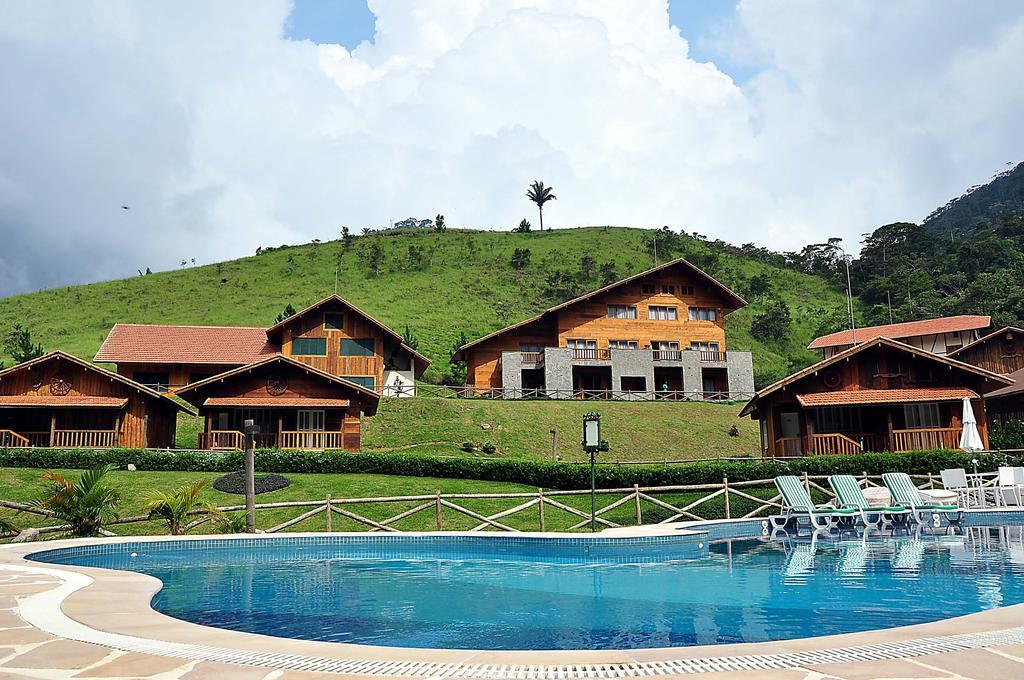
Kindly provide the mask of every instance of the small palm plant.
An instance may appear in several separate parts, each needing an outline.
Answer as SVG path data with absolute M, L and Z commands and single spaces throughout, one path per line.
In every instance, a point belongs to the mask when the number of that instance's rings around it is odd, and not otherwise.
M 157 490 L 151 493 L 143 507 L 151 519 L 161 519 L 167 522 L 171 535 L 183 535 L 193 526 L 189 522 L 189 516 L 204 511 L 209 519 L 215 520 L 222 515 L 221 511 L 208 501 L 200 499 L 199 495 L 207 484 L 207 480 L 200 480 L 195 483 L 178 487 L 169 493 Z
M 105 521 L 116 516 L 116 507 L 120 501 L 120 492 L 105 479 L 109 473 L 116 469 L 116 465 L 109 464 L 85 471 L 77 480 L 70 480 L 55 472 L 46 471 L 41 478 L 49 485 L 43 496 L 33 501 L 32 506 L 49 512 L 51 516 L 68 524 L 71 533 L 78 536 L 95 536 L 101 533 Z
M 543 182 L 538 181 L 534 181 L 530 186 L 526 196 L 538 206 L 540 227 L 540 232 L 544 232 L 543 219 L 543 205 L 550 200 L 555 200 L 558 198 L 554 195 L 552 187 L 546 187 Z
M 19 529 L 7 516 L 0 515 L 0 535 L 7 535 L 19 533 Z
M 231 514 L 225 513 L 218 518 L 214 518 L 214 527 L 219 533 L 234 534 L 245 533 L 247 528 L 247 519 L 245 513 L 235 513 Z

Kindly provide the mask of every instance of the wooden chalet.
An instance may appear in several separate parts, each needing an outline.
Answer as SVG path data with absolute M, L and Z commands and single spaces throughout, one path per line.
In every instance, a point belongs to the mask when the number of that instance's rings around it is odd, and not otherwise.
M 242 449 L 244 444 L 244 422 L 251 419 L 261 429 L 256 441 L 258 448 L 359 450 L 360 446 L 361 416 L 375 414 L 380 396 L 375 390 L 339 377 L 291 357 L 278 354 L 183 387 L 176 392 L 180 398 L 197 407 L 204 420 L 204 430 L 199 436 L 198 448 L 203 449 Z
M 18 446 L 77 448 L 168 448 L 174 446 L 177 412 L 189 410 L 168 397 L 132 380 L 60 351 L 0 371 L 0 446 Z
M 841 455 L 872 451 L 903 452 L 917 450 L 959 447 L 963 398 L 971 399 L 982 440 L 988 446 L 985 405 L 981 395 L 1011 383 L 1005 376 L 896 341 L 879 337 L 851 347 L 792 375 L 758 392 L 740 413 L 760 421 L 764 456 Z
M 1006 376 L 1013 381 L 1012 385 L 1001 387 L 985 394 L 986 408 L 990 425 L 1003 424 L 1013 420 L 1024 421 L 1024 329 L 1008 326 L 1000 329 L 950 354 L 956 359 Z
M 269 328 L 248 327 L 180 326 L 138 324 L 115 324 L 96 355 L 94 361 L 116 364 L 118 373 L 158 389 L 171 391 L 239 367 L 281 354 L 388 396 L 414 396 L 416 381 L 431 363 L 424 356 L 405 344 L 402 336 L 337 295 L 332 295 Z
M 991 317 L 982 315 L 960 315 L 953 316 L 844 330 L 816 338 L 808 345 L 808 349 L 820 349 L 824 358 L 828 358 L 860 343 L 879 337 L 889 338 L 933 353 L 943 355 L 950 354 L 977 340 L 991 324 Z
M 601 398 L 647 395 L 655 398 L 748 397 L 754 392 L 751 354 L 726 350 L 725 317 L 747 304 L 740 296 L 686 260 L 680 258 L 549 308 L 540 314 L 463 345 L 451 360 L 467 362 L 467 385 L 476 393 L 493 392 L 506 397 L 531 396 Z

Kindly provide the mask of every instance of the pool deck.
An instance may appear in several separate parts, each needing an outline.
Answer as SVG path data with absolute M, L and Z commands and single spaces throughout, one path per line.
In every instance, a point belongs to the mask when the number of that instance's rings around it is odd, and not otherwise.
M 921 625 L 808 639 L 746 644 L 612 651 L 488 651 L 393 648 L 285 639 L 206 627 L 170 618 L 151 609 L 148 602 L 161 585 L 158 579 L 139 573 L 29 562 L 24 556 L 44 549 L 118 541 L 169 540 L 165 537 L 122 539 L 86 539 L 0 546 L 0 678 L 152 678 L 156 680 L 309 679 L 332 677 L 417 678 L 528 678 L 548 679 L 703 676 L 709 679 L 854 680 L 921 678 L 965 678 L 976 680 L 1024 678 L 1024 604 Z M 173 537 L 200 541 L 204 537 Z

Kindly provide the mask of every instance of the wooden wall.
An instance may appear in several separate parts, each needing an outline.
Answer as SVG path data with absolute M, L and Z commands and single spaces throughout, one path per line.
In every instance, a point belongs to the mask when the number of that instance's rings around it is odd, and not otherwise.
M 992 334 L 982 342 L 957 354 L 956 359 L 996 373 L 1007 374 L 1024 368 L 1024 334 L 1011 330 Z
M 200 380 L 238 367 L 240 364 L 222 365 L 200 364 L 167 364 L 145 363 L 122 363 L 117 365 L 116 372 L 120 375 L 135 380 L 138 373 L 168 373 L 170 391 Z
M 292 324 L 284 327 L 281 342 L 281 353 L 292 358 L 339 377 L 354 376 L 373 377 L 375 389 L 379 391 L 383 387 L 385 358 L 385 334 L 378 326 L 337 302 L 326 304 L 298 319 Z M 373 356 L 346 357 L 340 356 L 340 339 L 357 339 L 370 338 L 375 339 Z M 292 339 L 299 338 L 327 338 L 326 356 L 293 355 Z M 339 313 L 344 315 L 343 330 L 327 330 L 324 325 L 324 313 Z
M 128 398 L 125 409 L 102 409 L 103 416 L 97 416 L 98 409 L 63 407 L 52 409 L 58 415 L 58 429 L 113 429 L 115 421 L 120 420 L 120 446 L 127 448 L 153 447 L 164 448 L 173 446 L 177 411 L 173 404 L 148 395 L 101 372 L 64 359 L 55 359 L 0 377 L 0 395 L 31 395 L 52 396 L 51 381 L 58 374 L 72 382 L 67 396 L 96 396 Z M 2 409 L 5 418 L 18 418 L 20 409 Z M 106 421 L 103 427 L 98 427 L 97 417 L 104 417 Z M 42 407 L 36 411 L 51 411 Z

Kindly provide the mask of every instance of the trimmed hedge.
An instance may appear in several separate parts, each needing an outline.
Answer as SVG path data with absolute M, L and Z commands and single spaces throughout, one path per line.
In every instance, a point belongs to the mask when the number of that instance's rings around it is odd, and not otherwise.
M 972 455 L 948 450 L 897 454 L 877 453 L 838 457 L 810 457 L 784 462 L 768 460 L 699 462 L 671 465 L 598 465 L 597 484 L 603 488 L 719 483 L 726 476 L 733 482 L 772 478 L 780 474 L 806 472 L 811 475 L 904 472 L 918 474 L 936 473 L 945 468 L 973 468 L 972 459 L 978 459 L 978 471 L 991 471 L 1003 464 L 1022 464 L 1024 457 L 996 453 Z M 482 460 L 469 457 L 445 457 L 397 453 L 350 453 L 342 451 L 286 451 L 270 449 L 256 451 L 256 467 L 259 472 L 292 473 L 367 473 L 424 477 L 470 479 L 518 483 L 545 488 L 566 489 L 590 488 L 589 465 L 575 463 L 516 460 Z M 212 452 L 116 449 L 101 450 L 87 449 L 79 450 L 32 448 L 28 449 L 0 449 L 0 467 L 67 468 L 89 468 L 108 463 L 123 467 L 133 463 L 138 470 L 232 472 L 244 467 L 244 454 L 240 452 Z

